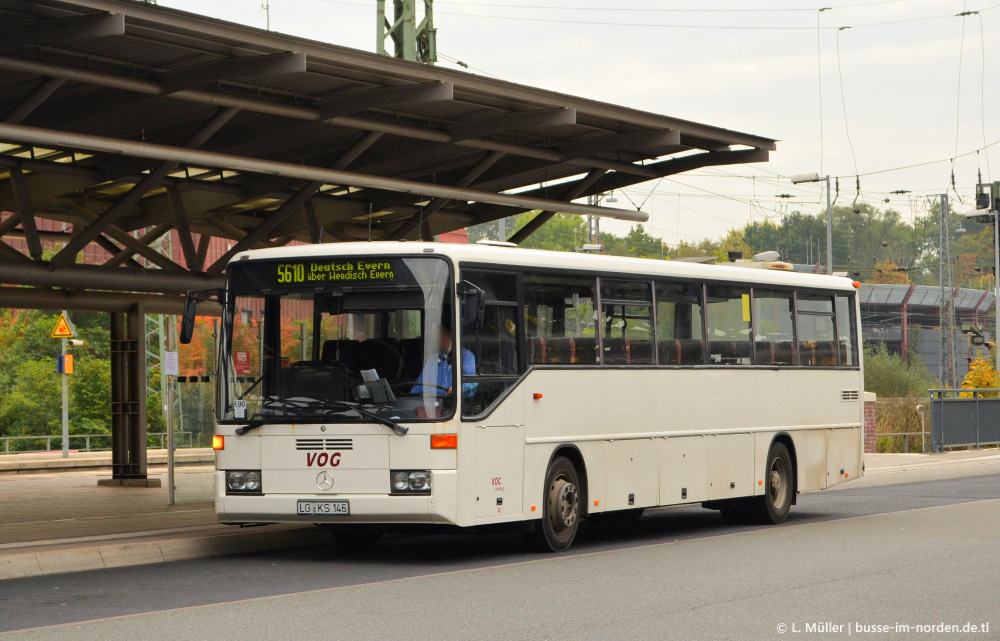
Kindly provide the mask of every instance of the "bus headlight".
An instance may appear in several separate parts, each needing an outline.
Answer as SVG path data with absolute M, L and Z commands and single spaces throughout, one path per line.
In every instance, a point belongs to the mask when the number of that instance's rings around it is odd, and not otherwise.
M 227 494 L 262 494 L 262 489 L 261 474 L 259 470 L 231 470 L 226 472 L 226 490 Z
M 390 474 L 391 490 L 392 494 L 420 494 L 429 495 L 431 492 L 431 472 L 426 470 L 391 470 Z

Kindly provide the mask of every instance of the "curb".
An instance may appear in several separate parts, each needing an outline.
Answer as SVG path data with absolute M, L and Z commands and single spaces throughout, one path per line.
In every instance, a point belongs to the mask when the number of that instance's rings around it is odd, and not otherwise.
M 306 527 L 292 527 L 275 530 L 243 532 L 184 538 L 168 538 L 146 541 L 79 546 L 70 548 L 0 555 L 0 580 L 13 579 L 72 572 L 107 569 L 229 555 L 312 546 L 331 542 L 329 535 L 320 528 L 310 525 Z

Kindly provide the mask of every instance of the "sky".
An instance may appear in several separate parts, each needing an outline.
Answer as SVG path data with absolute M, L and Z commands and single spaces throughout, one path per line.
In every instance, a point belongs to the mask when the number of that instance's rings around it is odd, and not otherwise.
M 1000 41 L 981 37 L 1000 28 L 999 0 L 690 0 L 437 0 L 434 5 L 440 67 L 458 68 L 451 60 L 463 60 L 475 73 L 777 139 L 768 163 L 697 170 L 627 189 L 613 206 L 641 209 L 651 215 L 646 230 L 670 244 L 720 236 L 751 221 L 778 220 L 789 211 L 823 212 L 826 204 L 819 184 L 791 185 L 786 176 L 814 172 L 839 177 L 838 205 L 862 202 L 899 211 L 906 220 L 926 213 L 929 196 L 949 190 L 954 211 L 970 211 L 979 169 L 987 179 L 1000 180 Z M 159 0 L 160 5 L 262 28 L 279 32 L 368 51 L 375 51 L 375 0 L 271 0 L 268 12 L 259 0 Z M 606 219 L 601 229 L 626 233 L 630 224 Z M 956 189 L 950 188 L 953 165 Z M 855 175 L 861 174 L 859 196 Z

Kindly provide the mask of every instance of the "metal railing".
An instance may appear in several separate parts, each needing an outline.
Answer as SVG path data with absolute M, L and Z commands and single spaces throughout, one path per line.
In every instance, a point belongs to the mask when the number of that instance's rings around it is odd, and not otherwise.
M 62 436 L 55 435 L 47 436 L 4 436 L 0 438 L 3 443 L 3 454 L 33 453 L 55 451 L 61 451 Z M 110 451 L 111 434 L 97 434 L 75 435 L 69 435 L 70 448 L 79 451 Z M 193 432 L 181 431 L 175 432 L 176 448 L 193 448 Z M 11 442 L 30 442 L 33 441 L 38 442 L 45 441 L 45 449 L 11 449 Z M 158 432 L 156 433 L 147 433 L 147 437 L 159 438 L 159 450 L 166 447 L 166 432 Z M 92 446 L 92 439 L 97 441 L 104 438 L 108 444 L 106 447 L 100 446 Z M 74 441 L 79 442 L 82 439 L 83 447 L 73 448 Z M 57 445 L 54 450 L 52 446 L 54 441 Z
M 903 444 L 902 453 L 909 453 L 909 438 L 920 439 L 921 443 L 921 451 L 925 454 L 927 450 L 926 443 L 926 432 L 898 432 L 896 433 L 876 433 L 875 435 L 876 439 L 885 437 L 890 438 L 903 437 Z
M 931 416 L 931 450 L 940 453 L 944 448 L 961 447 L 969 447 L 978 448 L 983 445 L 991 445 L 1000 444 L 1000 389 L 929 389 Z

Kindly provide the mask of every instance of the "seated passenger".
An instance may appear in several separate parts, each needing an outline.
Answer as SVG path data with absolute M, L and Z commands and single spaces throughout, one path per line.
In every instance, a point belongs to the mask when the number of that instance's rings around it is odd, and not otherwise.
M 453 395 L 453 343 L 450 330 L 442 324 L 438 327 L 439 345 L 439 351 L 429 358 L 415 384 L 409 392 L 413 394 L 423 394 L 426 389 L 419 383 L 426 383 L 440 387 L 428 387 L 426 391 L 433 395 Z M 472 352 L 467 349 L 461 349 L 462 373 L 466 376 L 474 376 L 476 372 L 475 357 Z M 463 396 L 468 397 L 472 395 L 477 387 L 476 383 L 464 383 L 462 387 Z

